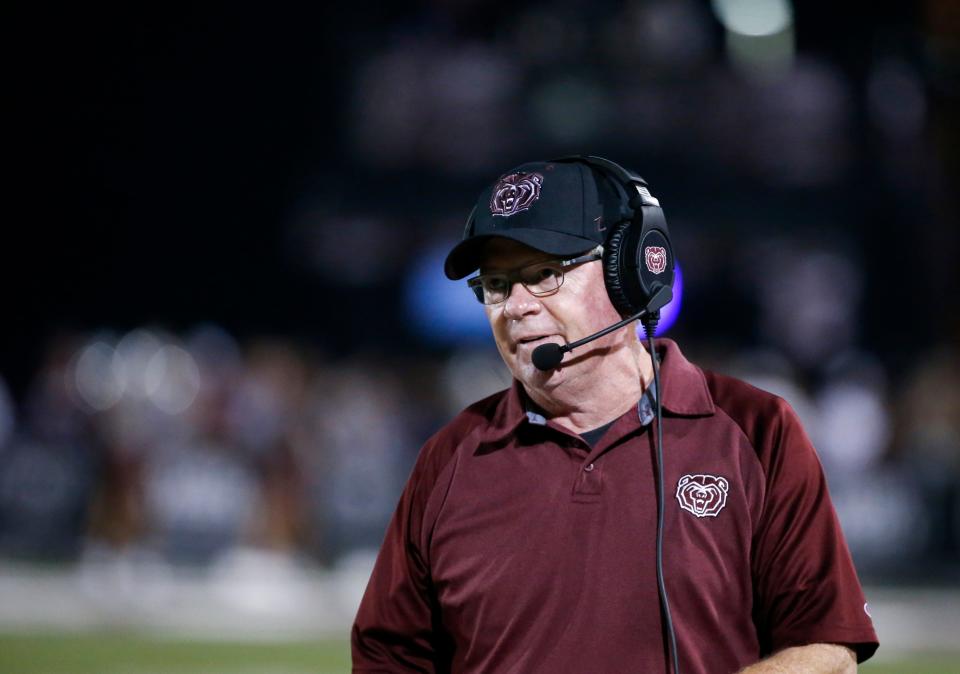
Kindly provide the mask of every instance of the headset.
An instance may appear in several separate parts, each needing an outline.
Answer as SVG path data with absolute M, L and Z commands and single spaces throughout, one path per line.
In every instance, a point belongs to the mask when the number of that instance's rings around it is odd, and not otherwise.
M 582 163 L 602 174 L 620 197 L 620 220 L 611 227 L 604 245 L 603 261 L 605 285 L 612 303 L 622 316 L 634 315 L 647 307 L 656 290 L 664 286 L 672 287 L 674 280 L 674 255 L 666 220 L 659 202 L 649 191 L 647 182 L 639 175 L 608 159 L 590 155 L 570 155 L 551 160 L 557 163 Z
M 623 317 L 634 315 L 647 307 L 658 289 L 665 287 L 672 288 L 674 280 L 674 255 L 666 220 L 657 198 L 651 195 L 646 181 L 639 175 L 606 158 L 590 155 L 569 155 L 550 160 L 554 163 L 581 163 L 600 173 L 619 198 L 617 222 L 610 228 L 604 243 L 603 265 L 605 285 L 612 304 Z M 472 233 L 477 208 L 476 204 L 467 217 L 462 238 L 467 239 Z

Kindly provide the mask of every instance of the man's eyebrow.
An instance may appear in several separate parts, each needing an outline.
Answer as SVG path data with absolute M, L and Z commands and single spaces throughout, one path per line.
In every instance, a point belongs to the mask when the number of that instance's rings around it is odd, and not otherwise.
M 546 262 L 555 261 L 559 258 L 555 256 L 541 257 L 537 257 L 509 267 L 492 267 L 481 265 L 478 272 L 482 274 L 493 273 L 502 273 L 516 270 L 535 264 Z

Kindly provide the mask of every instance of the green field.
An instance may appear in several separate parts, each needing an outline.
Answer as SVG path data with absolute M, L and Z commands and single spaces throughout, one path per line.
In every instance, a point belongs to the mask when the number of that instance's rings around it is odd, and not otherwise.
M 312 642 L 257 643 L 224 641 L 178 641 L 112 632 L 105 634 L 75 635 L 0 635 L 0 674 L 244 674 L 328 674 L 348 672 L 350 667 L 349 646 L 345 640 L 319 640 Z
M 329 674 L 349 671 L 349 647 L 345 640 L 319 640 L 311 642 L 262 643 L 218 641 L 214 642 L 167 640 L 137 635 L 112 632 L 83 635 L 34 634 L 28 635 L 0 635 L 0 674 L 193 674 Z M 960 671 L 960 654 L 947 654 L 940 656 L 921 656 L 898 662 L 883 661 L 862 665 L 861 671 L 870 674 L 955 674 Z

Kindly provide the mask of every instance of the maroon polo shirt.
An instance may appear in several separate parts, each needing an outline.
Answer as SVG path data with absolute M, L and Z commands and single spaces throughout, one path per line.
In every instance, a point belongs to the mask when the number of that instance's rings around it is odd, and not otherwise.
M 512 388 L 472 405 L 425 443 L 390 525 L 351 632 L 354 672 L 589 673 L 665 672 L 666 650 L 656 580 L 655 433 L 641 423 L 636 406 L 617 420 L 593 449 L 572 431 L 525 413 L 526 395 L 516 381 Z M 662 363 L 665 510 L 664 571 L 683 674 L 733 672 L 779 649 L 817 642 L 842 643 L 856 650 L 860 662 L 874 653 L 878 640 L 865 609 L 865 599 L 829 497 L 820 463 L 794 412 L 783 400 L 740 381 L 704 371 L 687 361 L 673 341 L 659 340 Z

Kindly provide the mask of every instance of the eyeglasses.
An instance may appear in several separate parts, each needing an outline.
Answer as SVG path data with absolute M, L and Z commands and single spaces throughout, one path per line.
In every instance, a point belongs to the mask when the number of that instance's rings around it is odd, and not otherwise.
M 512 271 L 483 274 L 468 279 L 467 284 L 473 291 L 478 301 L 487 305 L 497 304 L 505 301 L 509 296 L 514 284 L 518 281 L 533 295 L 537 297 L 548 296 L 558 292 L 563 283 L 565 270 L 583 263 L 600 259 L 603 252 L 602 246 L 598 246 L 589 253 L 572 259 L 562 260 L 550 260 L 534 263 Z

